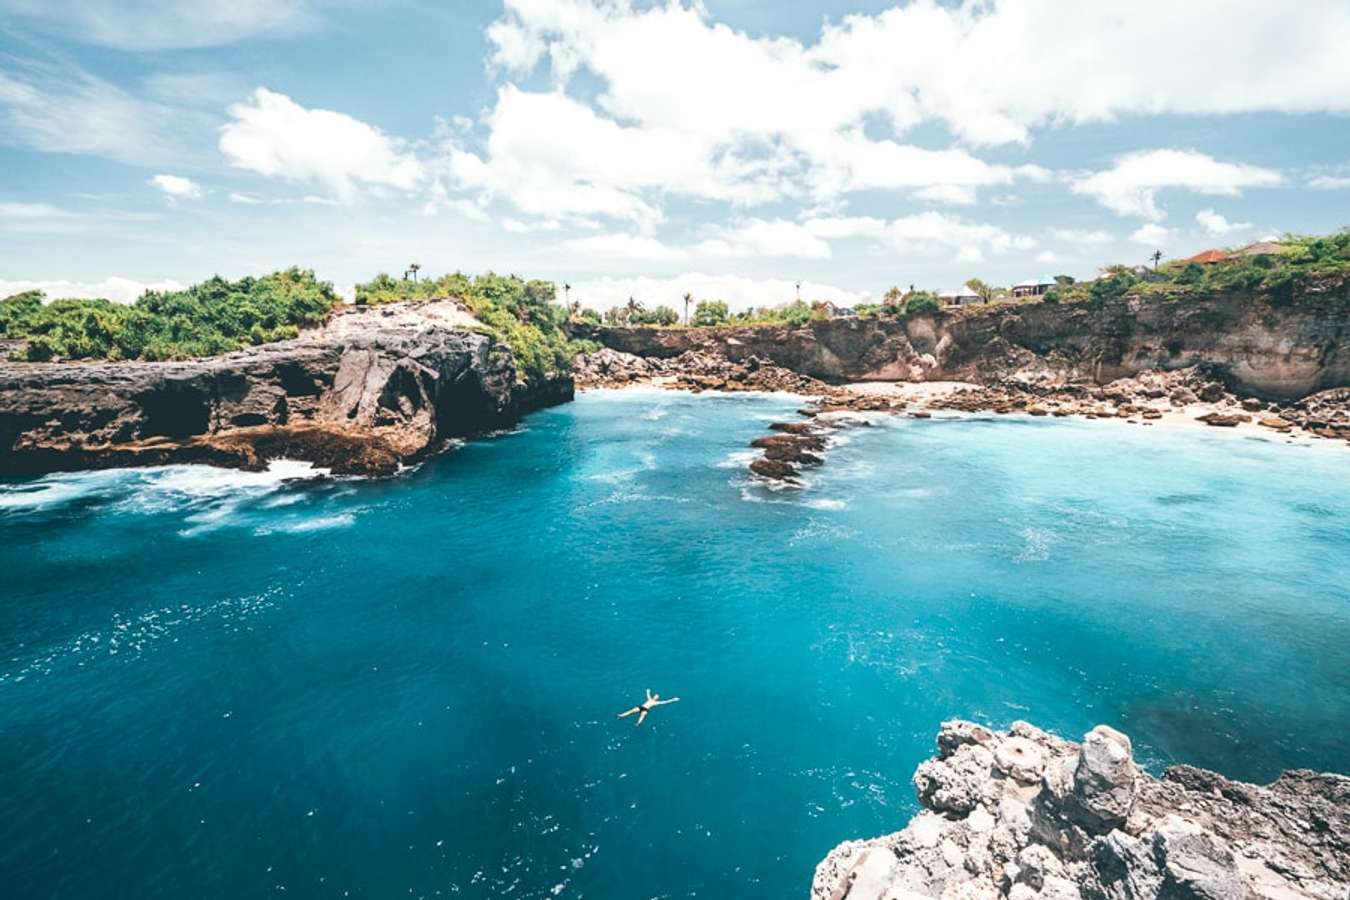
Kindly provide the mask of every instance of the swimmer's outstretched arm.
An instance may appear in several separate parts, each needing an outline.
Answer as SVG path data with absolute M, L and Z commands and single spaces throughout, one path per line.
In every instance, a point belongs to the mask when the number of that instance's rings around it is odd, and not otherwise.
M 681 699 L 679 697 L 675 697 L 653 702 L 655 706 L 664 705 L 677 702 Z
M 645 690 L 646 697 L 646 701 L 650 702 L 654 700 L 655 696 L 649 688 Z

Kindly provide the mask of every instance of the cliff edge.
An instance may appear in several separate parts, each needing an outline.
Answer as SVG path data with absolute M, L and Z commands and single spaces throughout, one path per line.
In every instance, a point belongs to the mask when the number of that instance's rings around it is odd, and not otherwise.
M 402 464 L 438 451 L 450 440 L 508 426 L 527 410 L 572 399 L 572 380 L 565 375 L 537 384 L 519 383 L 512 352 L 489 336 L 466 328 L 473 323 L 456 304 L 447 301 L 383 306 L 339 313 L 326 325 L 295 338 L 213 358 L 173 362 L 0 363 L 0 473 L 17 474 L 117 466 L 193 462 L 254 469 L 278 458 L 305 460 L 344 474 L 392 474 Z
M 817 867 L 812 887 L 812 900 L 959 900 L 1183 900 L 1250 900 L 1256 898 L 1343 900 L 1350 895 L 1350 777 L 1299 770 L 1287 771 L 1269 786 L 1253 786 L 1187 765 L 1170 768 L 1157 780 L 1136 766 L 1128 737 L 1106 726 L 1097 726 L 1078 744 L 1058 738 L 1020 721 L 1002 733 L 969 722 L 944 722 L 937 737 L 938 755 L 920 765 L 913 778 L 923 810 L 901 831 L 881 838 L 841 843 Z
M 678 329 L 620 326 L 580 326 L 577 333 L 610 349 L 642 357 L 672 359 L 692 350 L 738 362 L 756 357 L 799 374 L 831 383 L 865 381 L 965 381 L 989 385 L 1009 379 L 1047 384 L 1104 384 L 1147 371 L 1171 371 L 1203 364 L 1222 374 L 1229 388 L 1242 395 L 1282 401 L 1296 400 L 1317 392 L 1350 385 L 1350 354 L 1343 348 L 1350 333 L 1350 280 L 1330 278 L 1309 283 L 1285 301 L 1242 292 L 1128 296 L 1097 303 L 1007 303 L 901 316 L 842 317 L 803 324 Z

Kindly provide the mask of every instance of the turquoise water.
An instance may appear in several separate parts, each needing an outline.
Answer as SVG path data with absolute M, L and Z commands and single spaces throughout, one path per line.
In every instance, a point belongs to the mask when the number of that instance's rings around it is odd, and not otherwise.
M 799 403 L 787 397 L 599 393 L 533 416 L 519 432 L 468 445 L 397 481 L 295 481 L 192 467 L 57 476 L 0 486 L 0 880 L 8 897 L 804 897 L 816 861 L 839 840 L 898 829 L 916 808 L 909 779 L 944 717 L 964 716 L 1003 726 L 1020 717 L 1073 736 L 1102 721 L 1128 730 L 1142 759 L 1155 770 L 1181 759 L 1254 780 L 1295 765 L 1350 771 L 1350 451 L 1335 445 L 1293 446 L 1214 432 L 1030 419 L 882 420 L 848 432 L 804 492 L 773 493 L 746 481 L 744 445 Z M 682 697 L 637 728 L 614 717 L 648 688 Z

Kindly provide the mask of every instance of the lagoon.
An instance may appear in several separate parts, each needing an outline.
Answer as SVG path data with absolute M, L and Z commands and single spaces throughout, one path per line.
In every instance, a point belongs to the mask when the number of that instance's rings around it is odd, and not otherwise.
M 845 432 L 803 490 L 771 491 L 747 477 L 748 442 L 800 405 L 800 397 L 635 391 L 585 393 L 574 403 L 532 415 L 518 431 L 467 445 L 393 481 L 304 478 L 303 466 L 256 474 L 192 467 L 77 473 L 0 484 L 0 875 L 12 897 L 805 897 L 815 863 L 839 840 L 898 829 L 917 808 L 909 778 L 945 717 L 973 718 L 1000 727 L 1022 718 L 1075 739 L 1099 721 L 1126 730 L 1150 770 L 1183 761 L 1261 782 L 1290 767 L 1350 771 L 1350 458 L 1338 443 L 1300 444 L 1189 429 L 1017 417 L 883 418 Z M 614 717 L 650 689 L 682 698 L 638 727 Z

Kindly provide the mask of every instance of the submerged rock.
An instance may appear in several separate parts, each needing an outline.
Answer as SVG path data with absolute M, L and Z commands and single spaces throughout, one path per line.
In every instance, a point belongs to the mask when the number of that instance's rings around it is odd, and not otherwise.
M 838 845 L 817 867 L 812 886 L 812 900 L 1161 900 L 1346 899 L 1350 890 L 1350 777 L 1299 770 L 1288 772 L 1268 786 L 1246 785 L 1188 765 L 1169 769 L 1157 780 L 1136 766 L 1128 736 L 1100 725 L 1075 744 L 1018 721 L 1005 733 L 964 721 L 944 722 L 937 738 L 938 755 L 920 765 L 913 778 L 923 810 L 900 833 Z

